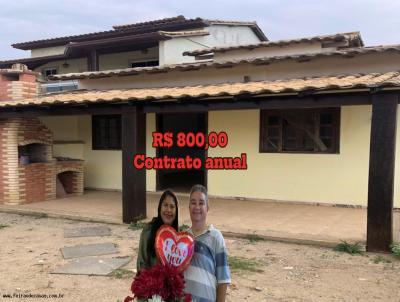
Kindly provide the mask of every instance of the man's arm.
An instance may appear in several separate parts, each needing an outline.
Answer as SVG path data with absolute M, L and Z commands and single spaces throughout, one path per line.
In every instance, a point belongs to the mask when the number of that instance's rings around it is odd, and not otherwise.
M 227 289 L 228 285 L 227 283 L 222 283 L 217 285 L 217 297 L 216 302 L 225 302 Z

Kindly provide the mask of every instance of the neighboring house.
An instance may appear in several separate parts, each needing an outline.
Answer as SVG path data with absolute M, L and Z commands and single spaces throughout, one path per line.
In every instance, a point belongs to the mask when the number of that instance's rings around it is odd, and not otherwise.
M 185 190 L 194 183 L 200 182 L 208 186 L 210 194 L 216 196 L 359 206 L 368 206 L 368 225 L 367 242 L 369 250 L 387 250 L 392 238 L 392 207 L 400 207 L 399 182 L 393 177 L 400 172 L 395 160 L 397 118 L 400 83 L 400 45 L 365 47 L 358 32 L 339 34 L 298 39 L 213 47 L 183 50 L 182 56 L 189 59 L 186 63 L 55 75 L 51 79 L 61 81 L 78 81 L 78 91 L 42 95 L 36 98 L 0 102 L 0 115 L 4 118 L 38 117 L 54 133 L 54 154 L 63 157 L 72 157 L 85 160 L 85 187 L 101 189 L 123 189 L 123 222 L 129 222 L 145 213 L 145 192 L 165 189 L 169 187 Z M 186 170 L 139 170 L 132 167 L 133 157 L 137 154 L 145 154 L 149 157 L 197 157 L 204 160 L 208 157 L 247 157 L 247 169 L 230 170 L 212 169 Z M 165 132 L 227 132 L 228 144 L 223 148 L 153 148 L 152 143 L 154 131 Z

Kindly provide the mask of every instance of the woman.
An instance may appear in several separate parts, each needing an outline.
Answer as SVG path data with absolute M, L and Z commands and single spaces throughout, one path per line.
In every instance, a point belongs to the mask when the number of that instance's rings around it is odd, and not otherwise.
M 158 208 L 158 215 L 152 219 L 152 221 L 143 228 L 140 239 L 138 255 L 137 262 L 137 272 L 144 268 L 149 268 L 155 265 L 157 262 L 156 254 L 154 246 L 156 234 L 159 228 L 164 224 L 172 226 L 178 232 L 178 201 L 176 196 L 171 190 L 166 190 L 161 196 L 159 201 Z

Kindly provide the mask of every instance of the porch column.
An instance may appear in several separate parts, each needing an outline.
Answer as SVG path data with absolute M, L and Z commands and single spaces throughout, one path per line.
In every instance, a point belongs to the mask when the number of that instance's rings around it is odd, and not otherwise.
M 121 121 L 122 123 L 122 178 L 122 205 L 123 203 L 122 213 L 124 223 L 130 223 L 146 217 L 146 174 L 145 169 L 139 170 L 135 169 L 133 165 L 133 158 L 135 154 L 146 154 L 146 117 L 144 113 L 139 111 L 137 107 L 132 106 L 123 109 Z
M 370 148 L 369 171 L 368 194 L 367 236 L 367 251 L 388 251 L 393 238 L 392 229 L 392 217 L 393 203 L 394 181 L 395 161 L 397 114 L 398 95 L 394 94 L 372 94 L 372 110 L 371 133 Z
M 92 49 L 88 55 L 87 58 L 87 67 L 88 71 L 99 71 L 99 58 L 98 53 L 96 49 Z

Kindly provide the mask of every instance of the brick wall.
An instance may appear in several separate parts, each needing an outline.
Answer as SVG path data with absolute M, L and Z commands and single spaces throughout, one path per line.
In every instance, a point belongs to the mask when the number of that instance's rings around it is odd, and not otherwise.
M 0 202 L 7 204 L 20 204 L 55 199 L 56 197 L 56 178 L 59 173 L 70 171 L 61 177 L 67 187 L 67 193 L 83 194 L 83 161 L 76 160 L 72 161 L 56 161 L 52 155 L 52 145 L 53 139 L 51 131 L 46 127 L 36 118 L 16 118 L 10 119 L 0 120 Z M 23 164 L 18 150 L 18 146 L 25 146 L 31 144 L 41 144 L 42 162 Z
M 77 160 L 72 161 L 58 161 L 56 164 L 55 173 L 59 178 L 65 189 L 66 193 L 71 194 L 78 195 L 82 195 L 84 191 L 83 183 L 83 161 Z
M 83 194 L 83 161 L 75 161 L 57 162 L 53 157 L 52 152 L 53 136 L 50 130 L 36 118 L 13 118 L 9 119 L 0 119 L 0 203 L 13 204 L 19 204 L 56 199 L 56 178 L 59 173 L 71 171 L 60 176 L 68 192 Z M 0 101 L 18 100 L 35 97 L 39 91 L 39 85 L 36 81 L 37 74 L 27 69 L 26 65 L 16 64 L 10 69 L 0 69 Z M 28 164 L 24 163 L 26 156 L 21 152 L 29 152 L 28 156 L 33 162 Z
M 20 100 L 37 96 L 40 90 L 40 85 L 36 81 L 36 73 L 28 70 L 20 69 L 0 69 L 0 101 Z

